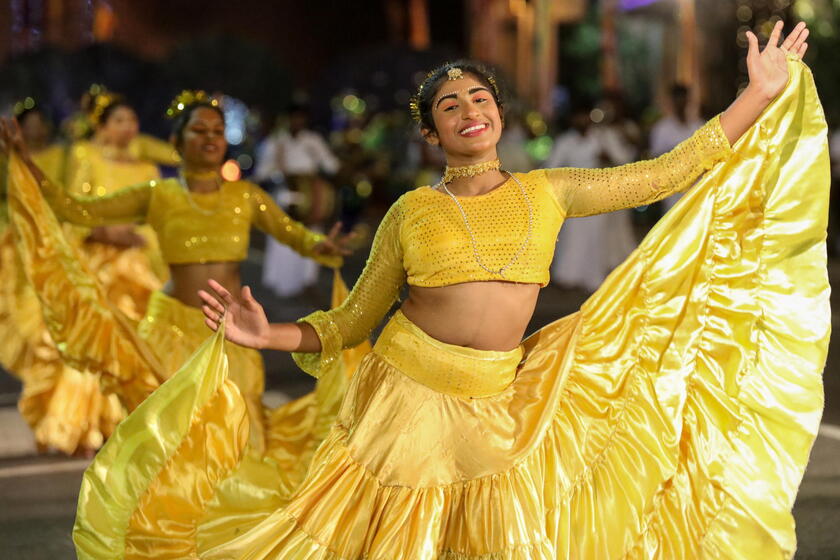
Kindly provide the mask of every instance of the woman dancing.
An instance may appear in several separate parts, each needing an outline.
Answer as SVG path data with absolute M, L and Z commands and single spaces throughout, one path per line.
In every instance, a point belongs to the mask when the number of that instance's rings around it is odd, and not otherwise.
M 246 181 L 224 182 L 219 173 L 226 149 L 223 114 L 216 101 L 202 92 L 185 92 L 175 100 L 169 114 L 176 114 L 172 138 L 184 161 L 179 179 L 155 180 L 94 197 L 77 197 L 53 185 L 31 159 L 14 123 L 4 123 L 6 138 L 17 154 L 10 163 L 10 196 L 11 218 L 23 264 L 42 301 L 54 337 L 59 341 L 63 357 L 73 364 L 101 374 L 107 391 L 116 393 L 130 411 L 179 368 L 207 336 L 196 290 L 212 277 L 237 290 L 240 284 L 239 263 L 245 258 L 252 224 L 327 266 L 338 267 L 346 250 L 336 227 L 330 236 L 315 234 L 289 218 L 260 188 Z M 168 293 L 154 291 L 143 319 L 137 326 L 113 308 L 101 285 L 93 279 L 61 232 L 49 208 L 44 204 L 33 178 L 39 181 L 57 216 L 72 223 L 90 227 L 117 224 L 148 223 L 159 236 L 162 253 L 169 265 L 172 285 Z M 305 445 L 305 428 L 294 426 L 295 435 L 281 433 L 286 427 L 281 418 L 292 413 L 312 416 L 313 397 L 267 416 L 261 401 L 264 385 L 264 368 L 259 352 L 233 345 L 226 350 L 230 365 L 250 415 L 252 449 L 258 456 L 265 450 L 267 438 L 281 444 L 288 435 L 291 447 Z M 284 457 L 287 463 L 296 459 L 293 449 Z
M 781 23 L 762 52 L 751 34 L 748 61 L 751 84 L 731 106 L 676 149 L 654 160 L 604 170 L 554 169 L 507 175 L 495 159 L 504 106 L 491 74 L 468 62 L 447 64 L 428 75 L 412 107 L 429 141 L 444 148 L 449 166 L 440 185 L 408 192 L 392 207 L 379 228 L 367 267 L 344 305 L 293 324 L 270 325 L 246 288 L 236 297 L 218 282 L 202 293 L 208 324 L 219 330 L 183 368 L 121 425 L 85 475 L 74 536 L 80 557 L 375 559 L 734 558 L 791 557 L 796 546 L 790 509 L 817 429 L 822 404 L 821 381 L 830 323 L 824 249 L 828 166 L 824 120 L 809 72 L 800 61 L 808 32 L 801 23 L 780 46 Z M 237 344 L 297 352 L 298 360 L 317 376 L 342 348 L 368 335 L 408 283 L 409 294 L 355 374 L 338 415 L 301 484 L 282 506 L 268 511 L 259 503 L 231 504 L 232 525 L 214 493 L 236 472 L 247 414 L 226 374 L 222 333 Z M 708 172 L 577 313 L 554 322 L 520 344 L 541 284 L 545 285 L 557 230 L 566 218 L 646 204 L 692 185 L 704 171 Z M 140 451 L 144 459 L 127 468 L 128 456 Z M 172 437 L 160 445 L 161 429 Z

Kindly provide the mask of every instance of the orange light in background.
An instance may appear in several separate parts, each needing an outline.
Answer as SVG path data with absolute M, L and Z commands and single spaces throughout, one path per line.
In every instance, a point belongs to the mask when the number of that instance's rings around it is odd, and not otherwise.
M 231 182 L 239 180 L 241 177 L 241 171 L 239 166 L 237 162 L 233 159 L 229 159 L 222 165 L 221 170 L 221 174 L 224 180 Z

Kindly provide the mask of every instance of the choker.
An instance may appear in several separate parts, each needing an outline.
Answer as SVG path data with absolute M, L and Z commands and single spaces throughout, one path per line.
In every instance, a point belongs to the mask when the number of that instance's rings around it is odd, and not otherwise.
M 501 164 L 499 159 L 463 166 L 453 167 L 447 166 L 440 184 L 446 185 L 456 178 L 466 178 L 473 177 L 491 171 L 500 170 Z
M 215 179 L 219 178 L 219 174 L 218 170 L 193 172 L 181 169 L 181 174 L 184 179 L 191 180 L 196 180 L 201 181 Z

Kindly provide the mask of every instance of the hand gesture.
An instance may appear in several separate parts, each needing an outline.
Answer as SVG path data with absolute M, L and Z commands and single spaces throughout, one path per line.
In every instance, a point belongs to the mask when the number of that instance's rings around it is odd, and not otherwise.
M 341 235 L 342 222 L 337 222 L 331 229 L 327 237 L 313 247 L 313 251 L 316 255 L 333 256 L 346 256 L 352 254 L 352 250 L 348 246 L 351 241 L 357 236 L 352 232 L 348 234 Z
M 4 155 L 9 155 L 13 150 L 23 157 L 28 155 L 27 147 L 18 123 L 16 119 L 0 118 L 0 149 Z
M 218 330 L 221 320 L 225 320 L 225 335 L 227 339 L 239 345 L 257 349 L 265 347 L 269 338 L 270 327 L 262 306 L 253 298 L 249 287 L 245 286 L 241 290 L 240 299 L 236 299 L 220 284 L 212 279 L 207 282 L 211 291 L 199 290 L 198 295 L 205 303 L 202 307 L 205 317 L 205 324 L 214 331 Z
M 806 42 L 809 32 L 804 21 L 798 24 L 779 47 L 779 41 L 782 30 L 784 26 L 782 21 L 778 21 L 774 27 L 764 50 L 760 51 L 756 35 L 750 31 L 747 32 L 748 47 L 747 64 L 750 86 L 770 100 L 776 97 L 784 88 L 787 83 L 788 75 L 786 55 L 790 53 L 801 58 L 805 53 L 808 46 Z

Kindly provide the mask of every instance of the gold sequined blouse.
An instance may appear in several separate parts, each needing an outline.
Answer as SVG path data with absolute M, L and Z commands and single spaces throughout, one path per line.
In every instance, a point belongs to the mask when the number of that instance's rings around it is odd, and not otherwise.
M 84 197 L 65 192 L 48 181 L 43 185 L 43 189 L 57 215 L 64 220 L 80 225 L 95 226 L 134 222 L 150 224 L 157 234 L 165 262 L 172 264 L 239 261 L 246 259 L 251 225 L 272 236 L 301 254 L 312 258 L 328 266 L 337 267 L 342 263 L 341 257 L 327 257 L 313 254 L 313 247 L 325 237 L 305 228 L 302 224 L 291 219 L 268 194 L 256 185 L 247 181 L 224 182 L 219 190 L 209 193 L 193 193 L 188 191 L 175 179 L 166 179 L 124 188 L 104 196 Z
M 317 377 L 326 363 L 337 358 L 341 349 L 353 346 L 367 338 L 396 300 L 403 285 L 433 287 L 479 281 L 505 281 L 546 285 L 557 236 L 565 218 L 591 215 L 650 204 L 689 187 L 704 171 L 731 154 L 731 147 L 720 125 L 719 117 L 715 117 L 673 150 L 657 158 L 606 169 L 557 168 L 515 174 L 523 186 L 533 211 L 532 234 L 529 243 L 517 260 L 501 276 L 490 273 L 478 264 L 470 237 L 458 207 L 448 195 L 430 187 L 421 187 L 405 194 L 392 206 L 379 226 L 365 269 L 344 304 L 327 312 L 319 311 L 301 319 L 314 327 L 322 343 L 321 353 L 298 353 L 293 356 L 303 369 Z M 492 270 L 504 267 L 518 251 L 527 234 L 529 212 L 521 190 L 511 178 L 494 190 L 480 196 L 458 197 L 475 238 L 476 251 L 486 267 Z

